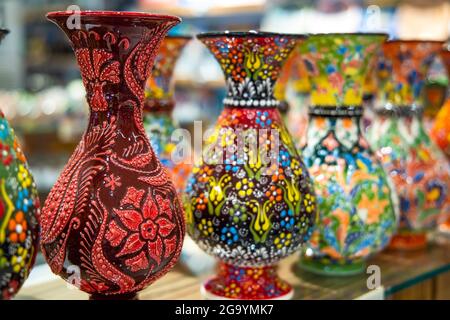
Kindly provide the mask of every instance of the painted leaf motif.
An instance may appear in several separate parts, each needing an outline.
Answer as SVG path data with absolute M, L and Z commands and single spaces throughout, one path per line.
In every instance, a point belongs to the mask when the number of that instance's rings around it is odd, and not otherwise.
M 113 247 L 117 247 L 120 244 L 127 234 L 127 232 L 120 228 L 116 222 L 112 221 L 109 226 L 109 228 L 106 233 L 105 237 L 110 243 Z
M 113 210 L 119 217 L 122 223 L 129 229 L 133 231 L 138 231 L 139 229 L 139 225 L 141 224 L 143 220 L 139 212 L 135 210 L 125 210 L 113 209 Z
M 143 245 L 144 247 L 144 242 L 140 240 L 139 235 L 138 233 L 134 233 L 128 237 L 125 244 L 122 249 L 117 255 L 117 257 L 137 252 L 142 249 Z
M 125 260 L 125 264 L 129 267 L 132 272 L 137 272 L 137 271 L 146 269 L 148 266 L 148 260 L 143 250 L 141 253 L 134 257 L 129 259 Z

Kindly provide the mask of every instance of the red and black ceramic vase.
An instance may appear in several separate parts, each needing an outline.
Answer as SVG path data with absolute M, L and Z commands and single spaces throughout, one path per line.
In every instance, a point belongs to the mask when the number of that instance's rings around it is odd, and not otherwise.
M 81 11 L 80 16 L 80 28 L 70 29 L 66 22 L 72 13 L 54 12 L 48 14 L 47 18 L 59 26 L 69 38 L 80 68 L 90 110 L 89 123 L 81 141 L 51 191 L 42 210 L 41 233 L 41 248 L 52 271 L 90 295 L 91 299 L 135 299 L 137 292 L 147 287 L 171 269 L 180 255 L 185 228 L 182 209 L 173 184 L 151 147 L 143 125 L 142 115 L 145 83 L 149 76 L 161 42 L 169 29 L 181 21 L 178 17 L 141 13 L 125 12 Z
M 205 143 L 202 162 L 195 165 L 186 189 L 187 199 L 185 203 L 188 233 L 200 247 L 220 261 L 218 274 L 202 285 L 202 294 L 210 299 L 287 299 L 292 297 L 293 289 L 287 282 L 278 277 L 276 267 L 278 262 L 296 251 L 309 236 L 316 212 L 315 197 L 309 175 L 283 122 L 278 107 L 280 103 L 273 95 L 273 88 L 283 64 L 291 51 L 303 37 L 299 36 L 257 32 L 223 32 L 197 35 L 219 62 L 227 80 L 227 95 L 224 101 L 224 108 L 214 128 Z
M 18 291 L 28 276 L 34 264 L 38 245 L 38 236 L 39 200 L 36 187 L 25 158 L 13 130 L 0 110 L 0 300 L 12 298 Z M 0 29 L 0 42 L 9 31 Z

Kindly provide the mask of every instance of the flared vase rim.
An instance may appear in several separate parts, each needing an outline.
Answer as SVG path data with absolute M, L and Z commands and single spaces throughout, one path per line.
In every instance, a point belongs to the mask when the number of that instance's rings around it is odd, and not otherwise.
M 330 33 L 311 33 L 307 34 L 308 39 L 309 38 L 327 36 L 344 36 L 342 37 L 351 36 L 365 36 L 369 37 L 378 36 L 382 36 L 386 38 L 386 40 L 389 36 L 389 34 L 381 32 L 345 32 L 341 33 L 337 32 L 332 32 Z
M 91 10 L 80 10 L 79 12 L 75 11 L 77 13 L 84 17 L 93 18 L 111 18 L 118 19 L 122 18 L 127 19 L 139 19 L 153 21 L 161 20 L 162 21 L 172 21 L 177 23 L 181 22 L 181 18 L 173 15 L 154 13 L 134 11 L 113 11 Z M 64 17 L 68 17 L 74 14 L 74 11 L 55 11 L 51 11 L 46 14 L 46 18 L 49 19 Z
M 392 44 L 409 44 L 407 43 L 416 44 L 428 44 L 426 43 L 433 44 L 439 44 L 444 45 L 445 43 L 445 41 L 441 40 L 434 40 L 416 39 L 390 39 L 384 43 L 385 45 Z
M 224 37 L 247 38 L 251 38 L 272 37 L 286 37 L 298 39 L 305 39 L 309 36 L 306 34 L 284 33 L 262 31 L 258 30 L 240 31 L 231 31 L 225 30 L 227 31 L 216 31 L 202 32 L 197 34 L 196 37 L 198 40 L 219 37 Z

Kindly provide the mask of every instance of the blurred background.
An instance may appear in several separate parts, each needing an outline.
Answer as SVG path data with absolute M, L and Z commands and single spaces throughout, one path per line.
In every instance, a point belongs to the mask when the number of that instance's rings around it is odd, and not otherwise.
M 0 0 L 0 27 L 9 29 L 10 33 L 0 46 L 0 108 L 5 114 L 18 135 L 36 180 L 42 202 L 79 141 L 87 123 L 87 109 L 78 67 L 68 42 L 62 32 L 44 17 L 48 11 L 65 10 L 71 5 L 77 5 L 82 10 L 115 10 L 140 11 L 174 14 L 183 17 L 183 23 L 172 30 L 173 34 L 195 34 L 199 32 L 215 30 L 244 30 L 257 29 L 277 32 L 300 33 L 376 31 L 387 32 L 391 38 L 448 40 L 450 31 L 450 0 L 401 1 L 323 0 L 319 1 L 299 0 L 94 0 Z M 197 41 L 191 41 L 178 62 L 175 73 L 177 105 L 173 115 L 182 127 L 189 128 L 194 120 L 213 122 L 219 113 L 225 93 L 223 76 L 218 65 L 205 48 Z M 427 86 L 431 93 L 428 103 L 439 104 L 443 101 L 448 80 L 439 60 L 436 60 L 428 78 Z

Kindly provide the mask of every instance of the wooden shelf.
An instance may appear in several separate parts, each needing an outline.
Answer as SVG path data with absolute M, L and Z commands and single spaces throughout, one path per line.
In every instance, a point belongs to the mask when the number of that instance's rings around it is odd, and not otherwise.
M 447 239 L 438 245 L 434 244 L 425 250 L 408 253 L 401 253 L 387 250 L 368 262 L 372 265 L 379 265 L 381 272 L 381 283 L 388 298 L 412 287 L 423 286 L 433 279 L 442 279 L 441 283 L 434 284 L 433 288 L 441 288 L 441 292 L 435 293 L 431 296 L 444 299 L 449 297 L 448 287 L 450 264 L 450 243 Z M 294 299 L 354 299 L 367 295 L 370 291 L 367 287 L 367 274 L 349 277 L 323 277 L 300 271 L 297 266 L 297 256 L 293 255 L 280 263 L 279 275 L 290 282 L 295 288 Z M 209 276 L 197 277 L 188 274 L 182 267 L 178 266 L 164 277 L 139 294 L 140 299 L 144 300 L 151 299 L 176 299 L 191 300 L 202 299 L 199 290 L 201 282 Z M 59 278 L 42 284 L 26 287 L 22 289 L 15 299 L 87 299 L 88 295 L 76 289 L 70 289 L 64 281 Z

